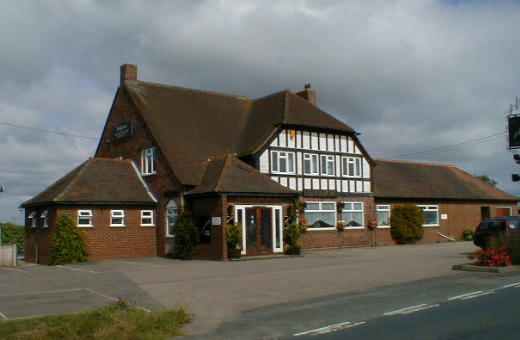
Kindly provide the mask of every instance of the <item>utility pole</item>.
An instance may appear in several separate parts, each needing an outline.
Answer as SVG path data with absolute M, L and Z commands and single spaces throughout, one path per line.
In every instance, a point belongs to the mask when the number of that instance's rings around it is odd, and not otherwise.
M 520 149 L 520 101 L 518 95 L 515 99 L 515 105 L 511 104 L 507 113 L 508 137 L 509 144 L 508 147 L 510 151 Z M 520 182 L 520 174 L 515 173 L 511 175 L 512 182 Z M 520 164 L 520 154 L 516 153 L 512 155 L 516 164 Z
M 2 225 L 0 222 L 0 247 L 2 244 Z M 3 185 L 0 185 L 0 193 L 2 193 L 6 190 L 5 189 Z

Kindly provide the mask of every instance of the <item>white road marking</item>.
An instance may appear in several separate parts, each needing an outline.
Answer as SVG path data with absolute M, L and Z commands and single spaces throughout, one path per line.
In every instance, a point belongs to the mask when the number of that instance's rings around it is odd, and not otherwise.
M 84 290 L 84 288 L 73 288 L 69 289 L 56 290 L 42 291 L 35 291 L 23 293 L 14 294 L 0 295 L 0 298 L 5 297 L 25 296 L 30 295 L 31 295 L 52 294 L 74 292 Z
M 427 310 L 441 306 L 438 304 L 434 304 L 432 305 L 428 305 L 418 308 L 410 310 L 405 311 L 399 314 L 405 315 L 421 311 Z
M 111 296 L 100 293 L 90 288 L 85 288 L 83 289 L 91 293 L 102 297 L 109 300 L 115 301 L 119 301 L 119 299 Z
M 492 294 L 496 293 L 493 291 L 486 291 L 488 292 L 483 292 L 479 294 L 476 294 L 468 296 L 461 298 L 461 300 L 467 300 L 483 296 Z
M 292 335 L 296 337 L 304 335 L 320 335 L 329 333 L 354 327 L 365 324 L 366 323 L 365 321 L 357 322 L 353 323 L 349 321 L 345 321 L 347 322 L 338 323 L 323 327 L 316 329 L 306 331 L 294 334 Z
M 400 314 L 407 311 L 412 310 L 426 306 L 428 305 L 426 304 L 421 304 L 419 305 L 418 305 L 406 307 L 388 312 L 386 312 L 382 315 L 386 316 L 390 316 L 393 315 Z
M 0 313 L 0 318 L 6 320 L 8 320 L 7 316 L 1 312 Z
M 502 286 L 502 288 L 519 288 L 520 286 L 520 282 L 515 282 L 517 283 L 513 283 Z
M 468 296 L 472 296 L 473 295 L 482 293 L 484 291 L 476 291 L 468 293 L 467 293 L 455 296 L 448 298 L 448 301 L 450 301 L 464 298 Z
M 67 266 L 59 265 L 54 266 L 61 269 L 64 269 L 72 271 L 76 271 L 85 272 L 93 274 L 102 274 L 102 272 L 101 272 L 90 270 L 80 268 L 76 268 Z

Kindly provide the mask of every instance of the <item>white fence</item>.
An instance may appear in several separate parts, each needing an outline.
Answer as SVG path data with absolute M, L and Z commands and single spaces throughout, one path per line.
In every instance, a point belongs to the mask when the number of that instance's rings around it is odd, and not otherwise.
M 12 245 L 4 245 L 0 246 L 0 266 L 16 266 L 17 254 L 16 245 L 14 244 Z

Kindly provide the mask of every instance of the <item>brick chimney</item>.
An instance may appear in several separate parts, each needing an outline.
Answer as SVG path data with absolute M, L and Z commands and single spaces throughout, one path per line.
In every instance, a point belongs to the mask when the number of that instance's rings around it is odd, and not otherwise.
M 125 81 L 130 80 L 137 80 L 137 76 L 138 70 L 137 65 L 131 64 L 124 64 L 120 66 L 120 80 L 121 86 Z
M 299 96 L 305 99 L 314 105 L 317 105 L 317 96 L 316 91 L 312 89 L 310 83 L 306 83 L 304 87 L 304 90 L 296 93 Z

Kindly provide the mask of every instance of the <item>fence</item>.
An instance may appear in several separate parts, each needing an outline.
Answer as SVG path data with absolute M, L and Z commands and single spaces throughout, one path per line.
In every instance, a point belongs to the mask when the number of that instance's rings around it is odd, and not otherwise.
M 16 266 L 17 257 L 17 253 L 16 246 L 15 244 L 11 245 L 4 245 L 0 246 L 0 266 Z

